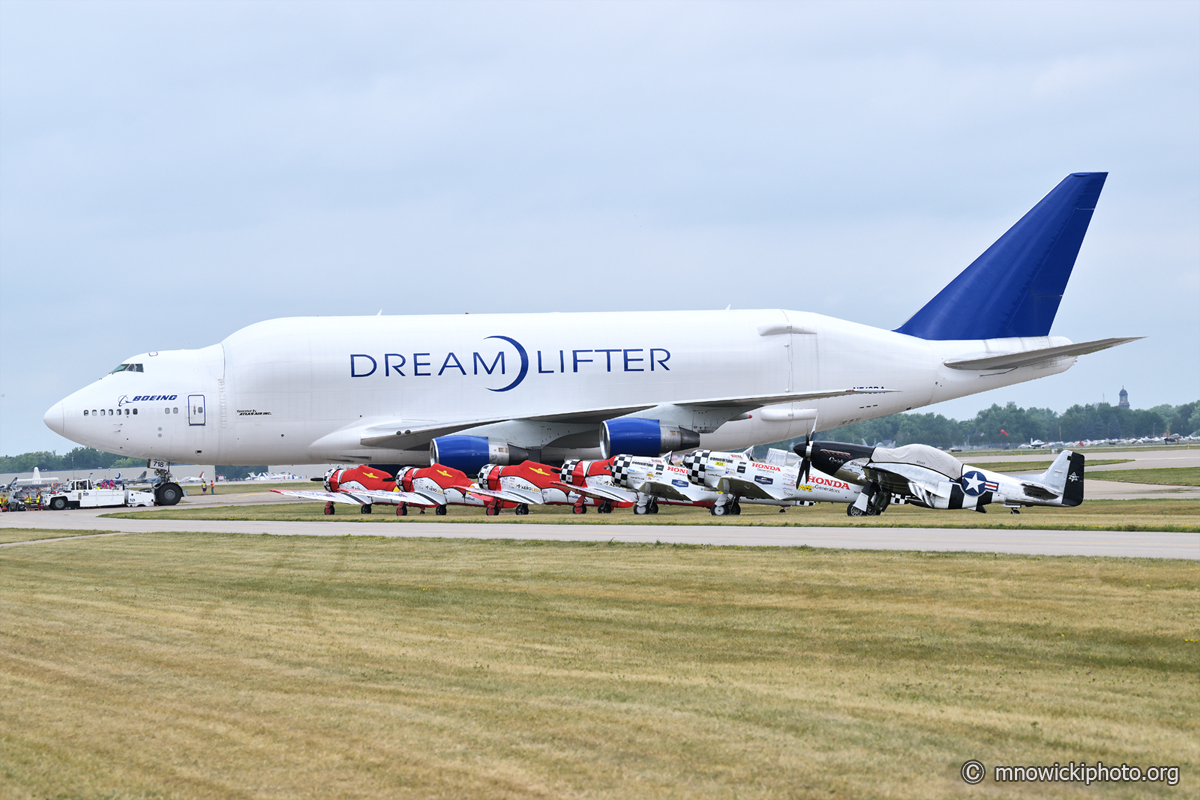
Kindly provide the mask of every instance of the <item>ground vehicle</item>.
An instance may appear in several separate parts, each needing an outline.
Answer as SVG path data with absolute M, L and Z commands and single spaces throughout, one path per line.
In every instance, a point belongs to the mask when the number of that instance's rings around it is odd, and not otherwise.
M 43 501 L 44 507 L 56 510 L 75 508 L 126 506 L 155 506 L 155 496 L 150 492 L 126 489 L 97 489 L 90 479 L 73 479 L 63 487 L 47 492 Z

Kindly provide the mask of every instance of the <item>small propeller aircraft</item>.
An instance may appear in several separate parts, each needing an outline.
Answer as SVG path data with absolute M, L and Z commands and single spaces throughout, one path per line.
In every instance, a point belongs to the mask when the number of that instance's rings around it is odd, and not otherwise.
M 597 507 L 598 513 L 609 513 L 614 503 L 629 505 L 636 501 L 636 496 L 625 492 L 619 492 L 610 485 L 606 487 L 596 480 L 596 486 L 587 486 L 586 467 L 580 470 L 584 485 L 577 485 L 564 481 L 564 472 L 568 479 L 573 479 L 574 464 L 602 464 L 606 462 L 572 462 L 572 471 L 527 460 L 521 464 L 510 466 L 487 464 L 479 470 L 478 485 L 483 488 L 523 499 L 516 509 L 518 515 L 528 514 L 528 505 L 571 505 L 575 514 L 585 513 L 589 505 Z M 598 475 L 608 473 L 603 466 L 596 469 Z
M 927 445 L 915 444 L 894 448 L 874 447 L 835 442 L 811 441 L 807 439 L 793 448 L 801 458 L 798 479 L 804 479 L 813 468 L 862 487 L 858 496 L 846 509 L 849 517 L 883 514 L 895 495 L 912 504 L 934 509 L 972 509 L 984 513 L 988 504 L 1002 505 L 1017 514 L 1021 506 L 1075 507 L 1084 500 L 1084 455 L 1064 449 L 1044 473 L 1036 477 L 1007 475 L 967 465 L 948 453 Z
M 810 475 L 807 471 L 802 481 L 798 475 L 799 466 L 784 466 L 754 461 L 745 453 L 696 450 L 684 456 L 682 463 L 692 483 L 713 489 L 722 494 L 710 510 L 713 515 L 739 514 L 741 500 L 784 507 L 792 505 L 812 505 L 818 502 L 853 503 L 860 491 L 845 481 L 830 477 L 819 472 Z
M 581 460 L 566 460 L 559 471 L 561 482 L 559 486 L 596 501 L 597 513 L 611 513 L 613 507 L 629 507 L 637 504 L 637 493 L 614 486 L 611 468 L 612 458 L 597 461 Z M 586 505 L 583 505 L 577 513 L 586 513 Z
M 616 486 L 630 489 L 638 495 L 634 511 L 636 515 L 657 514 L 659 502 L 675 505 L 693 505 L 712 508 L 721 497 L 715 490 L 695 484 L 688 480 L 688 469 L 671 463 L 670 456 L 657 458 L 623 454 L 612 457 L 610 466 L 613 482 Z
M 335 502 L 359 506 L 362 514 L 371 514 L 373 504 L 378 503 L 398 506 L 397 515 L 405 515 L 407 505 L 430 507 L 439 507 L 445 504 L 418 493 L 402 491 L 397 487 L 396 482 L 388 472 L 365 465 L 349 469 L 330 468 L 322 479 L 326 491 L 292 490 L 272 489 L 274 493 L 325 502 L 324 514 L 331 515 L 335 513 Z
M 490 516 L 498 515 L 502 508 L 519 508 L 527 501 L 511 493 L 483 488 L 475 484 L 467 474 L 455 468 L 436 463 L 427 468 L 403 467 L 397 472 L 396 479 L 397 485 L 406 492 L 413 492 L 440 502 L 435 511 L 435 515 L 446 515 L 447 504 L 485 507 L 485 513 Z M 397 514 L 405 515 L 407 510 L 399 510 Z

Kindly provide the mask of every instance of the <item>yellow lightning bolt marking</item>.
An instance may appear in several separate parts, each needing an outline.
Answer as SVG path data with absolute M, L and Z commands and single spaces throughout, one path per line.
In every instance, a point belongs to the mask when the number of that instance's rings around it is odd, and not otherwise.
M 450 473 L 443 470 L 438 470 L 438 474 L 447 477 L 452 477 Z
M 365 472 L 364 475 L 365 477 L 373 479 L 377 479 L 379 476 L 375 474 L 369 472 Z
M 546 471 L 532 467 L 531 471 L 537 474 L 545 476 L 550 475 Z

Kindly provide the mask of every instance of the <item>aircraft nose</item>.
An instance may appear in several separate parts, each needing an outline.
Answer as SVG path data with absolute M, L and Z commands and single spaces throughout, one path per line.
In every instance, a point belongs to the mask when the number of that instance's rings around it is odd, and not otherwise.
M 53 431 L 64 436 L 65 424 L 65 409 L 61 401 L 51 407 L 44 415 L 44 423 Z

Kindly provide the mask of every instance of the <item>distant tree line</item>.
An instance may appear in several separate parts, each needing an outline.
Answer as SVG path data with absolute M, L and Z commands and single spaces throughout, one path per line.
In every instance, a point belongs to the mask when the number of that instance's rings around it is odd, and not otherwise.
M 26 453 L 15 456 L 0 456 L 0 473 L 29 472 L 36 468 L 45 471 L 112 469 L 146 467 L 146 459 L 124 457 L 86 447 L 77 447 L 62 456 L 51 452 L 43 451 Z
M 143 458 L 129 458 L 85 447 L 76 447 L 64 455 L 43 451 L 25 453 L 20 455 L 0 457 L 0 473 L 31 472 L 35 467 L 43 472 L 56 471 L 115 469 L 145 469 L 147 460 Z M 255 466 L 215 466 L 216 474 L 223 475 L 228 480 L 240 480 L 252 473 L 260 473 L 269 470 L 267 465 Z
M 1047 408 L 1025 408 L 994 405 L 981 411 L 972 419 L 959 421 L 936 414 L 901 413 L 820 432 L 820 438 L 858 443 L 864 440 L 869 444 L 892 442 L 897 446 L 914 443 L 921 443 L 939 447 L 966 446 L 1014 447 L 1032 440 L 1072 442 L 1086 440 L 1160 437 L 1174 433 L 1189 435 L 1200 430 L 1200 400 L 1178 406 L 1162 405 L 1142 410 L 1128 409 L 1103 403 L 1092 405 L 1074 405 L 1061 414 Z

